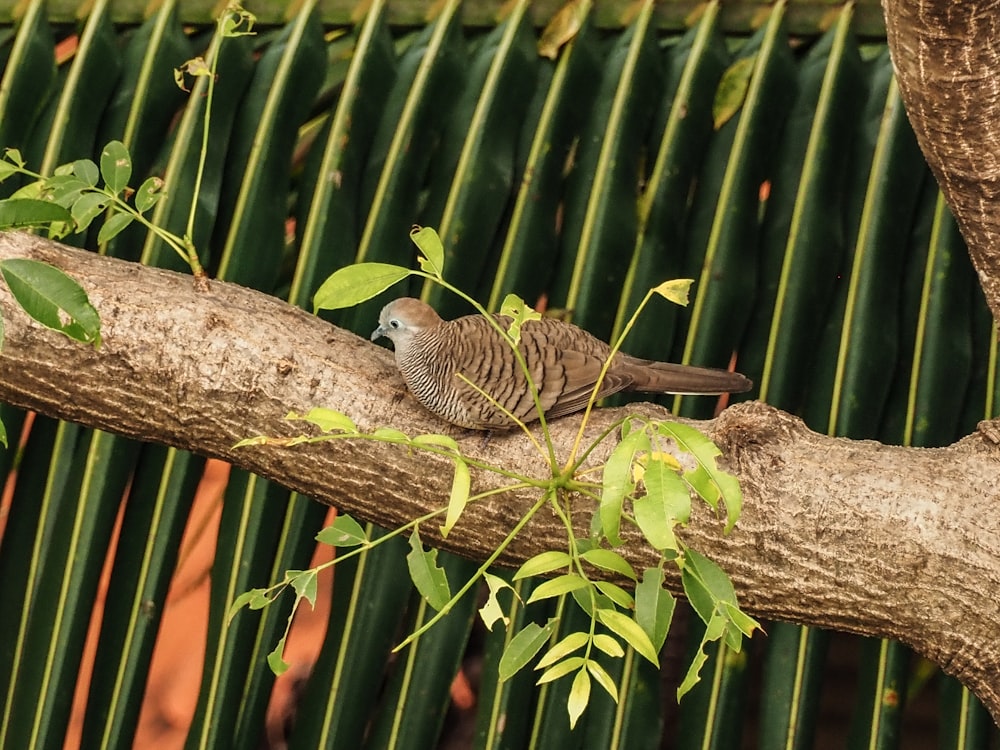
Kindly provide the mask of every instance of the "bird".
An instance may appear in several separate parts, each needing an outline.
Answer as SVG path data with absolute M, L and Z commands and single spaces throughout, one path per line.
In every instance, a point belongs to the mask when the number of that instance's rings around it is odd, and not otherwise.
M 510 345 L 482 314 L 473 314 L 446 321 L 428 304 L 413 297 L 401 297 L 383 306 L 371 341 L 386 337 L 392 342 L 396 364 L 408 389 L 424 407 L 451 424 L 467 429 L 493 431 L 510 429 L 540 419 L 528 383 Z M 538 399 L 547 421 L 585 409 L 605 362 L 611 354 L 611 346 L 576 325 L 546 317 L 523 322 L 518 346 L 538 391 Z M 615 354 L 598 391 L 598 399 L 623 391 L 696 395 L 713 395 L 748 391 L 753 382 L 738 372 L 640 359 L 620 352 Z M 511 318 L 493 315 L 506 331 Z

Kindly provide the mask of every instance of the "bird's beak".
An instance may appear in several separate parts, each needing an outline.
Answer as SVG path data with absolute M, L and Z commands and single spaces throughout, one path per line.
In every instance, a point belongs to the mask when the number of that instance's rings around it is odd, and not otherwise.
M 371 335 L 369 340 L 374 341 L 381 337 L 385 336 L 385 331 L 382 325 L 376 328 L 374 332 Z

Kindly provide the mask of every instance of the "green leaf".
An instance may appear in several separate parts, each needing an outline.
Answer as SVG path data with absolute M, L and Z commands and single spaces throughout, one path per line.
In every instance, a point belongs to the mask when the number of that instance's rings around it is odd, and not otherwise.
M 544 671 L 535 684 L 542 684 L 556 680 L 575 670 L 584 668 L 586 660 L 580 656 L 574 656 L 556 664 Z
M 21 173 L 17 166 L 7 161 L 0 161 L 0 183 L 15 174 Z
M 321 543 L 336 547 L 350 547 L 365 544 L 369 541 L 367 536 L 360 524 L 354 519 L 348 515 L 338 515 L 332 524 L 319 532 L 315 539 Z
M 411 578 L 420 595 L 426 600 L 431 607 L 438 611 L 447 604 L 451 597 L 450 590 L 445 570 L 436 564 L 438 551 L 434 549 L 425 550 L 420 541 L 418 532 L 414 530 L 410 537 L 410 546 L 411 550 L 407 555 L 407 562 Z
M 287 571 L 286 576 L 290 577 L 290 582 L 298 597 L 307 600 L 311 606 L 315 606 L 317 591 L 317 572 L 315 568 L 303 571 Z
M 689 299 L 689 290 L 694 281 L 693 279 L 676 279 L 666 281 L 653 288 L 653 291 L 668 300 L 680 306 L 687 306 Z
M 0 443 L 4 448 L 8 448 L 8 441 L 7 434 L 5 426 L 0 419 Z M 0 329 L 2 329 L 2 319 L 0 319 Z
M 617 687 L 614 681 L 605 669 L 597 662 L 589 659 L 586 664 L 587 670 L 616 703 L 618 702 L 618 696 Z
M 72 222 L 72 216 L 67 209 L 51 201 L 26 198 L 13 198 L 5 200 L 0 200 L 0 229 L 12 229 L 28 227 L 43 227 L 53 222 Z
M 133 222 L 134 218 L 130 213 L 118 212 L 111 216 L 100 229 L 97 240 L 99 244 L 107 242 L 117 235 Z
M 599 609 L 595 611 L 596 619 L 622 638 L 638 653 L 655 665 L 659 665 L 657 653 L 645 631 L 631 618 L 619 612 L 609 609 Z
M 313 407 L 304 415 L 300 415 L 295 412 L 291 412 L 286 416 L 286 420 L 297 421 L 305 421 L 317 427 L 324 433 L 333 433 L 333 432 L 354 434 L 358 432 L 356 425 L 351 418 L 339 411 L 323 407 Z
M 686 596 L 692 606 L 706 624 L 716 615 L 721 601 L 738 607 L 735 591 L 727 574 L 716 563 L 692 549 L 687 549 L 684 554 L 682 572 L 682 583 Z
M 410 238 L 416 244 L 422 255 L 418 260 L 423 271 L 438 278 L 443 278 L 445 252 L 439 236 L 434 228 L 426 227 L 420 227 L 411 231 Z
M 122 142 L 114 140 L 106 145 L 102 151 L 100 159 L 100 171 L 106 185 L 116 195 L 127 188 L 132 172 L 132 161 L 128 150 Z
M 600 580 L 595 582 L 596 588 L 609 599 L 623 608 L 630 610 L 634 608 L 634 599 L 630 593 L 616 584 L 606 581 Z
M 700 679 L 700 671 L 708 657 L 704 650 L 706 645 L 721 638 L 725 630 L 725 620 L 721 617 L 713 617 L 708 623 L 700 644 L 686 675 L 677 689 L 677 698 L 678 702 Z
M 454 464 L 454 475 L 447 508 L 445 522 L 440 528 L 441 536 L 446 538 L 459 519 L 469 500 L 471 481 L 469 467 L 463 460 L 456 458 Z
M 483 576 L 488 588 L 488 595 L 486 603 L 479 610 L 480 617 L 487 629 L 491 631 L 497 620 L 502 620 L 505 627 L 509 626 L 510 619 L 504 613 L 498 599 L 499 592 L 504 589 L 514 590 L 505 580 L 486 571 Z
M 266 590 L 262 589 L 253 589 L 239 595 L 233 602 L 230 607 L 227 614 L 227 623 L 232 621 L 233 617 L 244 607 L 248 607 L 251 609 L 261 609 L 271 601 L 266 596 Z M 263 604 L 259 603 L 263 600 Z M 255 604 L 259 606 L 252 606 Z
M 531 557 L 520 566 L 514 576 L 514 580 L 545 574 L 554 570 L 567 568 L 572 562 L 572 558 L 568 553 L 555 550 L 550 550 Z
M 720 499 L 725 503 L 727 515 L 727 523 L 724 533 L 729 533 L 737 522 L 742 510 L 742 495 L 738 481 L 734 476 L 718 468 L 715 460 L 722 452 L 704 434 L 693 428 L 680 423 L 663 421 L 658 424 L 658 433 L 673 440 L 680 450 L 687 452 L 694 457 L 697 463 L 696 468 L 685 472 L 683 476 L 699 496 L 715 510 Z
M 551 647 L 539 661 L 534 669 L 544 669 L 561 660 L 565 657 L 583 647 L 588 643 L 589 639 L 588 633 L 582 632 L 574 632 L 567 635 L 557 643 Z
M 159 176 L 153 176 L 146 179 L 140 186 L 135 194 L 134 201 L 135 207 L 140 213 L 144 213 L 154 206 L 164 195 L 162 191 L 165 183 Z
M 314 312 L 322 309 L 331 310 L 351 307 L 374 297 L 411 274 L 410 270 L 397 265 L 371 262 L 350 265 L 340 269 L 327 278 L 314 295 Z
M 10 147 L 4 149 L 3 155 L 3 159 L 14 164 L 19 168 L 23 168 L 26 163 L 19 149 Z
M 579 589 L 589 586 L 588 581 L 577 574 L 565 574 L 542 583 L 534 589 L 528 600 L 529 604 L 533 602 L 555 597 Z
M 273 650 L 267 655 L 267 662 L 271 670 L 275 676 L 281 676 L 291 665 L 284 661 L 282 657 L 283 651 L 285 646 L 286 636 L 282 636 Z
M 68 209 L 79 197 L 83 191 L 91 189 L 88 183 L 74 175 L 52 176 L 45 181 L 43 192 L 46 198 Z
M 577 722 L 589 703 L 590 691 L 590 677 L 587 670 L 581 669 L 574 678 L 570 692 L 567 701 L 567 708 L 570 719 L 570 728 L 574 728 Z
M 647 433 L 641 429 L 630 433 L 622 439 L 609 456 L 603 472 L 601 501 L 599 511 L 603 532 L 612 546 L 619 546 L 623 543 L 619 533 L 623 502 L 625 496 L 633 491 L 634 487 L 632 479 L 632 465 L 637 453 L 649 451 L 649 439 Z
M 100 346 L 100 319 L 96 310 L 90 303 L 85 291 L 72 278 L 53 266 L 30 259 L 16 258 L 0 262 L 0 272 L 16 300 L 29 315 L 44 326 L 61 332 L 74 339 Z M 63 313 L 70 318 L 70 322 L 63 322 Z
M 713 118 L 715 130 L 719 129 L 739 111 L 745 101 L 753 71 L 756 64 L 757 55 L 737 59 L 724 73 L 717 88 L 713 106 Z
M 635 620 L 648 636 L 657 653 L 661 650 L 669 631 L 676 602 L 675 597 L 664 588 L 665 574 L 661 568 L 647 568 L 643 574 L 642 580 L 635 588 Z
M 409 436 L 402 432 L 393 428 L 381 427 L 370 433 L 370 437 L 389 442 L 402 442 L 406 443 L 410 442 Z
M 585 551 L 580 555 L 582 559 L 595 566 L 602 569 L 618 573 L 634 581 L 638 579 L 633 568 L 621 555 L 614 551 L 602 548 L 595 548 Z
M 674 530 L 675 525 L 685 523 L 689 520 L 691 501 L 688 485 L 674 470 L 663 461 L 651 458 L 642 477 L 646 487 L 646 494 L 633 502 L 633 510 L 636 522 L 646 538 L 655 549 L 676 551 L 679 549 Z
M 453 454 L 458 455 L 461 453 L 457 442 L 449 436 L 440 434 L 429 433 L 415 436 L 411 442 L 417 445 L 435 446 L 448 449 Z
M 104 211 L 111 200 L 106 194 L 99 192 L 84 192 L 74 201 L 70 210 L 78 232 L 87 228 L 92 221 Z
M 533 621 L 529 623 L 513 637 L 504 650 L 499 663 L 498 673 L 501 680 L 508 680 L 529 663 L 550 638 L 555 629 L 557 623 L 556 619 L 550 619 L 543 627 Z
M 519 296 L 511 293 L 506 296 L 501 306 L 500 315 L 510 317 L 512 321 L 506 331 L 515 344 L 520 342 L 521 328 L 526 321 L 533 320 L 540 320 L 542 316 L 525 303 Z
M 612 637 L 606 634 L 601 633 L 594 635 L 593 640 L 594 646 L 606 654 L 614 658 L 620 658 L 625 654 L 624 650 L 618 641 Z
M 71 166 L 72 172 L 75 176 L 89 187 L 95 187 L 98 183 L 100 174 L 97 166 L 91 159 L 81 159 L 73 162 Z

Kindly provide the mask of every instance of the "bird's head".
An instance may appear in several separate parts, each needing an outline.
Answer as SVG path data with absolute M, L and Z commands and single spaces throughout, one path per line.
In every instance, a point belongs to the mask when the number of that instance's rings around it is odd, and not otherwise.
M 371 335 L 371 340 L 374 341 L 383 336 L 389 338 L 397 352 L 405 348 L 415 336 L 441 323 L 441 319 L 434 309 L 419 299 L 404 297 L 392 301 L 383 308 L 379 316 L 379 325 Z

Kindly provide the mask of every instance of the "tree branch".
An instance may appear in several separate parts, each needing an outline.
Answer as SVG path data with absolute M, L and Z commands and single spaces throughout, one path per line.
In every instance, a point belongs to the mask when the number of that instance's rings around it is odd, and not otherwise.
M 102 257 L 28 235 L 0 233 L 0 258 L 33 257 L 61 268 L 83 284 L 102 317 L 103 346 L 97 351 L 35 324 L 0 290 L 7 337 L 0 360 L 0 400 L 94 427 L 222 458 L 369 521 L 392 528 L 444 504 L 451 481 L 447 460 L 363 440 L 343 440 L 286 448 L 266 446 L 233 450 L 234 442 L 256 434 L 294 434 L 283 415 L 323 405 L 347 412 L 365 430 L 388 424 L 411 434 L 448 429 L 405 393 L 389 352 L 266 295 L 218 281 L 199 292 L 190 277 Z M 903 640 L 964 681 L 1000 719 L 1000 612 L 993 593 L 1000 590 L 1000 492 L 996 479 L 1000 458 L 995 432 L 984 430 L 944 449 L 910 449 L 827 437 L 811 432 L 796 418 L 757 402 L 732 407 L 715 420 L 697 424 L 723 449 L 729 467 L 740 477 L 745 497 L 744 515 L 734 533 L 724 538 L 721 521 L 702 508 L 684 534 L 687 542 L 717 560 L 732 576 L 746 609 L 756 616 Z M 427 528 L 423 535 L 443 548 L 482 560 L 535 498 L 524 493 L 509 493 L 472 505 L 446 541 Z M 495 435 L 485 446 L 479 435 L 459 437 L 469 455 L 520 473 L 546 477 L 549 470 L 524 435 Z M 504 558 L 508 565 L 564 543 L 561 524 L 542 512 Z M 592 440 L 626 411 L 664 418 L 664 409 L 647 404 L 597 411 L 586 431 Z M 566 456 L 579 421 L 571 416 L 552 425 L 558 455 Z M 631 533 L 626 555 L 639 568 L 652 563 L 655 556 Z M 480 471 L 474 478 L 473 492 L 502 485 L 502 478 Z M 601 464 L 612 447 L 609 439 L 591 457 Z M 575 516 L 584 534 L 590 509 L 585 507 Z
M 954 214 L 967 246 L 995 321 L 1000 321 L 1000 96 L 1000 11 L 998 0 L 883 0 L 888 40 L 901 94 L 920 146 Z

